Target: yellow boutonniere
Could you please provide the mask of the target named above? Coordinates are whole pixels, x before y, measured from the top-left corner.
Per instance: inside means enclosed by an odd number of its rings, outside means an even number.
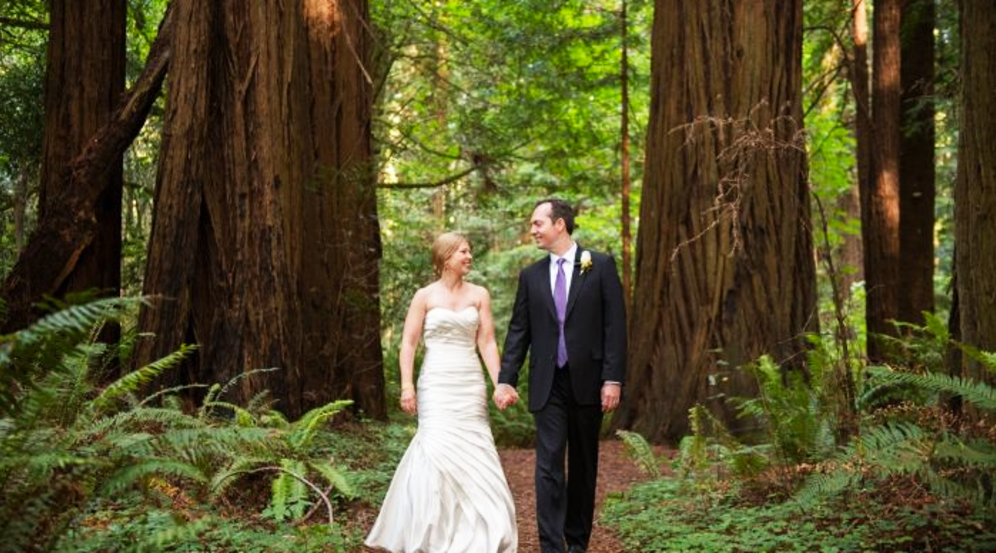
[[[591,257],[590,252],[584,250],[581,255],[580,262],[581,274],[584,274],[590,270],[593,264]]]

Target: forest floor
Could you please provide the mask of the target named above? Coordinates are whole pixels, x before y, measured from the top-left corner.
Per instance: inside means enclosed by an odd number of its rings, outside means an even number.
[[[595,522],[588,553],[628,553],[611,530],[599,524],[599,511],[607,494],[625,491],[635,484],[649,479],[639,469],[634,461],[627,457],[623,443],[617,440],[604,440],[599,447],[599,465],[597,485]],[[534,480],[535,453],[533,449],[501,449],[499,453],[515,502],[519,537],[519,553],[539,553],[540,549],[536,526]],[[662,471],[668,471],[667,467],[662,467]]]
[[[641,473],[635,462],[627,457],[623,443],[617,440],[605,440],[600,445],[595,522],[588,553],[628,553],[611,530],[599,524],[599,511],[607,494],[625,491],[635,484],[647,480],[647,476]],[[518,553],[539,553],[540,549],[536,528],[534,480],[535,452],[530,448],[517,449],[503,448],[498,451],[515,502],[519,539]],[[373,552],[376,550],[364,548],[364,552]],[[657,454],[667,454],[658,449]],[[662,471],[667,472],[668,467],[662,467]]]

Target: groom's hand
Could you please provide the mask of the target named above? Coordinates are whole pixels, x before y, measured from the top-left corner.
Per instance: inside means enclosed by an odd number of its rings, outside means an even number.
[[[499,384],[495,389],[493,396],[496,405],[500,410],[504,410],[518,401],[519,398],[516,389],[507,384]]]
[[[619,383],[611,382],[607,382],[603,384],[601,391],[601,397],[602,411],[607,413],[613,411],[618,407],[621,395],[621,386]]]

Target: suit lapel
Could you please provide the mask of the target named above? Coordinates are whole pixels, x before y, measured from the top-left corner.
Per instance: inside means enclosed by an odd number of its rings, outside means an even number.
[[[570,314],[584,284],[588,275],[587,272],[581,274],[580,265],[581,255],[583,251],[579,244],[576,253],[571,284],[568,296],[568,301],[566,309],[565,320],[569,319]]]
[[[552,289],[550,285],[550,267],[551,261],[548,255],[544,262],[539,263],[542,270],[536,271],[540,287],[546,293],[540,294],[553,320],[557,320],[556,308]]]

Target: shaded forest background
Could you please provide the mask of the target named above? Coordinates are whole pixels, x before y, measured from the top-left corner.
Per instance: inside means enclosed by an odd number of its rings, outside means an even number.
[[[921,325],[923,310],[952,319],[959,101],[959,17],[954,2],[884,2],[872,19],[865,4],[830,0],[806,2],[798,19],[778,23],[801,37],[773,71],[802,85],[782,98],[730,87],[723,70],[686,83],[666,80],[679,59],[652,76],[653,2],[568,3],[536,10],[528,3],[344,3],[338,8],[353,39],[331,46],[326,78],[337,86],[322,94],[294,71],[256,87],[255,111],[233,116],[200,111],[236,99],[210,61],[187,79],[175,74],[132,125],[140,128],[110,172],[93,178],[113,181],[93,206],[99,237],[67,275],[66,262],[52,264],[48,283],[38,272],[51,251],[21,257],[23,272],[11,271],[50,204],[64,210],[82,183],[67,181],[67,172],[91,136],[108,121],[125,88],[139,86],[157,35],[172,60],[184,56],[176,25],[160,31],[167,2],[107,2],[106,12],[72,12],[72,4],[5,1],[3,8],[3,255],[9,332],[39,315],[30,305],[71,292],[146,294],[166,299],[143,313],[141,328],[161,337],[140,350],[144,361],[192,341],[202,344],[194,364],[172,382],[224,380],[253,367],[282,366],[288,374],[247,383],[248,390],[272,389],[292,413],[332,398],[349,397],[365,412],[381,418],[403,313],[412,292],[430,279],[427,245],[439,231],[454,229],[468,233],[476,248],[477,268],[472,278],[492,288],[500,328],[505,324],[518,268],[536,257],[522,222],[533,200],[552,194],[569,198],[580,212],[579,241],[617,256],[637,307],[631,306],[634,377],[658,383],[635,391],[623,422],[659,439],[683,436],[686,409],[710,396],[749,391],[749,381],[708,389],[724,366],[736,367],[766,352],[785,362],[806,346],[774,347],[816,329],[859,338],[848,354],[863,356],[865,332],[896,334],[895,320]],[[735,180],[759,170],[744,159],[772,146],[751,138],[748,126],[779,118],[782,102],[792,103],[792,133],[778,138],[807,154],[793,169],[802,181],[759,201],[771,204],[779,194],[800,196],[798,206],[769,216],[799,218],[803,253],[764,247],[785,232],[750,238],[752,210]],[[741,277],[766,265],[792,273],[811,253],[817,261],[796,297],[774,272],[758,277],[776,298],[755,301],[761,312],[713,306],[693,321],[675,313],[743,295]],[[204,48],[228,51],[217,63],[253,64],[268,51],[264,40],[297,40],[261,26],[253,39],[225,43],[200,29]],[[652,118],[651,102],[674,99],[682,88],[737,98],[737,104],[688,105],[664,127]],[[667,157],[674,148],[694,149],[693,126],[732,136],[678,175]],[[302,102],[322,102],[307,95],[326,94],[327,102],[357,101],[355,130],[334,131]],[[293,143],[244,127],[291,116],[280,132],[309,136],[332,149],[312,160]],[[692,14],[663,3],[656,10],[662,60],[670,25],[677,31]],[[270,170],[302,191],[297,197],[266,197]],[[681,249],[707,273],[666,282],[661,271],[680,275]],[[699,182],[699,168],[709,171],[701,198],[683,206],[679,192]],[[226,19],[254,16],[217,9],[196,16],[219,28]],[[241,132],[242,150],[215,146],[217,133]],[[269,156],[269,169],[245,170],[237,156]],[[276,218],[281,234],[255,227],[252,213]],[[168,142],[162,133],[173,116],[192,120],[171,123],[187,134]],[[275,85],[301,89],[296,98],[280,98]],[[878,51],[870,47],[871,24],[881,25]],[[733,18],[718,3],[702,17]],[[340,78],[335,67],[355,63],[355,76]],[[659,174],[646,174],[646,162],[671,164]],[[870,358],[885,359],[875,339],[867,342]],[[188,161],[202,158],[218,167],[191,168]],[[653,205],[640,208],[650,179]],[[682,325],[698,328],[684,337],[672,333]],[[209,251],[237,248],[230,260]],[[730,317],[741,317],[746,327],[732,331]],[[772,302],[798,314],[770,312]],[[253,252],[248,243],[260,240],[270,243]],[[716,285],[728,289],[709,301]],[[116,35],[94,30],[105,23]]]

